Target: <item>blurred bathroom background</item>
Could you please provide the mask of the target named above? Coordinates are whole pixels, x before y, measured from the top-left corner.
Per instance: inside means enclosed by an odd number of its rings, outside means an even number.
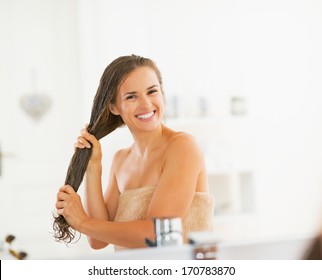
[[[0,244],[8,233],[16,236],[15,245],[17,249],[26,251],[31,259],[57,259],[72,258],[81,255],[95,256],[96,252],[90,249],[83,235],[77,243],[67,246],[55,242],[52,236],[52,218],[57,190],[64,183],[66,171],[73,152],[73,144],[81,129],[89,120],[92,103],[102,72],[111,61],[120,55],[137,54],[155,59],[163,74],[167,108],[166,123],[173,128],[193,133],[203,147],[208,168],[210,189],[216,198],[215,223],[215,235],[222,241],[250,241],[313,236],[322,222],[322,38],[322,2],[318,0],[272,0],[268,1],[240,0],[117,0],[0,0],[0,226]],[[110,161],[113,154],[120,147],[131,143],[131,138],[125,127],[116,131],[102,141],[104,152],[104,186],[106,185]]]

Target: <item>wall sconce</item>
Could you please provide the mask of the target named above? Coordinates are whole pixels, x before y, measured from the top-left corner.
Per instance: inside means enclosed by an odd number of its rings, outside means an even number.
[[[31,93],[29,94],[23,95],[20,100],[20,104],[24,112],[28,114],[33,120],[38,120],[43,117],[46,112],[50,109],[51,105],[51,100],[49,96],[43,94],[35,93]]]
[[[34,68],[31,72],[31,81],[33,90],[29,93],[24,95],[20,98],[20,105],[24,112],[33,119],[37,121],[37,120],[41,119],[50,108],[51,106],[51,100],[49,96],[38,91],[37,92],[36,85],[36,72]]]

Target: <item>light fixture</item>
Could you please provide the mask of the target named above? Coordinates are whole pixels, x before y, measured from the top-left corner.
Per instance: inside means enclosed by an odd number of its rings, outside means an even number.
[[[32,89],[32,91],[28,93],[23,95],[20,99],[20,105],[24,112],[34,120],[36,120],[36,121],[40,119],[47,113],[51,106],[51,100],[50,96],[47,95],[38,91],[37,92],[36,83],[36,74],[34,69],[31,74],[32,84],[33,91]]]

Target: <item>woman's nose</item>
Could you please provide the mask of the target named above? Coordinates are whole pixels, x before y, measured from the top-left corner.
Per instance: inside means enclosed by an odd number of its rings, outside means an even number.
[[[143,107],[147,107],[151,106],[151,101],[148,96],[142,96],[140,99],[140,105]]]

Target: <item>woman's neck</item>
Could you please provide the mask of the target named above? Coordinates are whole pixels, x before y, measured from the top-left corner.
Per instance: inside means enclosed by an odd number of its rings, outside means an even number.
[[[163,124],[162,123],[154,130],[149,132],[145,132],[133,133],[132,131],[133,140],[134,138],[133,150],[137,153],[139,157],[143,158],[151,152],[161,146],[164,141],[164,132],[165,128]]]

